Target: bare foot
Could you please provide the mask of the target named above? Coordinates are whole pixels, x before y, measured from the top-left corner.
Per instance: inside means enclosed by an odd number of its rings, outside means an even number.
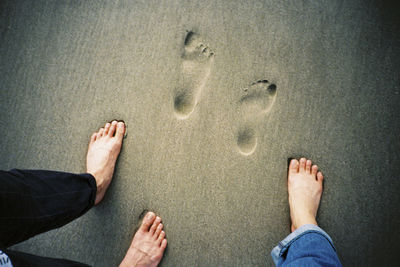
[[[318,172],[318,167],[312,164],[311,160],[307,160],[301,157],[300,162],[295,159],[291,160],[288,173],[288,190],[289,196],[290,214],[292,223],[291,230],[294,231],[301,226],[307,224],[313,224],[317,225],[316,217],[323,189],[322,184],[323,180],[323,176],[321,172]]]
[[[156,266],[160,263],[165,249],[167,245],[167,241],[165,238],[165,232],[161,229],[163,229],[163,225],[161,222],[161,218],[157,216],[152,212],[148,212],[145,217],[140,227],[137,232],[136,232],[130,247],[124,259],[120,265],[120,267],[131,266]]]
[[[112,179],[113,174],[116,161],[120,152],[125,131],[125,124],[122,122],[112,121],[112,123],[106,123],[104,128],[100,128],[98,132],[94,133],[91,137],[87,155],[87,172],[93,175],[96,181],[97,189],[95,204],[96,205],[102,200],[107,189]]]

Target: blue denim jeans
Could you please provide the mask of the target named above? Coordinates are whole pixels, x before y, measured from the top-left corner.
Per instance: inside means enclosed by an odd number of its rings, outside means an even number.
[[[3,267],[13,267],[9,258],[5,253],[0,250],[0,266]]]
[[[293,266],[300,267],[304,266],[308,267],[313,266],[342,266],[339,260],[332,240],[328,234],[316,225],[308,224],[300,227],[293,232],[283,240],[272,250],[271,255],[277,267],[278,266]]]

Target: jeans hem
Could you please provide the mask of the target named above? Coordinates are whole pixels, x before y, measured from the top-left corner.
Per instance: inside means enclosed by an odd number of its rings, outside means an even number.
[[[312,224],[307,224],[300,227],[290,234],[284,239],[275,247],[272,249],[271,254],[273,260],[276,266],[278,264],[279,258],[283,255],[281,254],[285,253],[290,246],[291,244],[304,235],[308,234],[309,233],[316,233],[320,234],[326,238],[329,242],[335,251],[336,251],[331,238],[326,232],[316,225]]]

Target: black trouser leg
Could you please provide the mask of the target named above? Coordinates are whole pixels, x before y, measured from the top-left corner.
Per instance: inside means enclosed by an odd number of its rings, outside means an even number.
[[[82,215],[94,205],[96,194],[96,182],[93,176],[89,174],[75,174],[60,172],[37,170],[13,170],[9,171],[0,171],[0,250],[17,243],[28,239],[40,233],[63,226],[78,217]]]

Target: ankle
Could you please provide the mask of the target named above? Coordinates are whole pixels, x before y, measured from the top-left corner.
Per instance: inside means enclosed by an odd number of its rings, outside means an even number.
[[[295,230],[299,228],[304,225],[308,224],[312,224],[318,226],[316,219],[312,216],[307,216],[300,218],[293,222],[294,231]]]
[[[89,173],[95,178],[96,184],[96,192],[95,205],[97,205],[103,199],[104,195],[105,192],[104,192],[106,188],[105,187],[104,180],[99,178],[99,176],[94,173]]]
[[[104,183],[104,179],[101,178],[101,174],[100,176],[97,172],[93,171],[91,171],[87,170],[87,173],[93,176],[96,182],[97,191],[100,191],[103,187]]]

